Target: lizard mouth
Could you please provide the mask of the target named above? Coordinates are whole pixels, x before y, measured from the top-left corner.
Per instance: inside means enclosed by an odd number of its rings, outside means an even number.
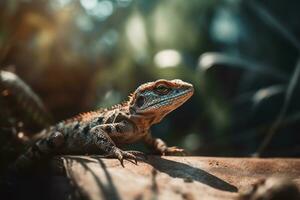
[[[167,106],[172,104],[175,105],[180,105],[190,98],[192,96],[194,89],[192,88],[190,88],[180,93],[175,94],[170,97],[159,101],[151,104],[144,108],[144,109],[148,109],[149,107],[153,107],[158,108],[163,106]],[[175,100],[175,102],[174,104],[169,102],[173,102],[171,101]],[[176,101],[177,98],[178,101]]]

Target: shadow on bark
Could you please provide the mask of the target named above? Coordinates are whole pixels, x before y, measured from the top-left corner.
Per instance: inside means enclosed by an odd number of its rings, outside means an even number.
[[[149,159],[145,161],[147,163],[151,165],[157,170],[161,172],[165,173],[172,177],[176,178],[189,179],[205,184],[216,189],[226,191],[232,192],[236,192],[239,190],[235,186],[230,184],[215,176],[205,171],[198,168],[193,167],[183,163],[178,162],[165,159],[160,157],[156,157],[155,159]]]

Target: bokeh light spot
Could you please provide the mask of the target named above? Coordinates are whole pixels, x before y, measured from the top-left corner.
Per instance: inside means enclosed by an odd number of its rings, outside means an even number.
[[[239,32],[239,27],[236,20],[235,19],[229,11],[222,9],[218,11],[216,17],[213,21],[211,31],[212,37],[217,41],[227,43],[233,43],[237,41],[238,40]]]
[[[129,42],[136,54],[143,54],[145,51],[147,44],[146,30],[144,22],[140,15],[136,14],[135,13],[128,21],[126,27],[126,34]]]
[[[126,7],[130,5],[132,1],[133,0],[117,0],[117,5],[120,7]]]
[[[97,0],[80,0],[81,5],[87,10],[90,10],[96,7],[98,2]]]
[[[91,4],[93,5],[88,4],[88,7],[86,4],[86,9],[88,14],[96,18],[101,21],[104,20],[111,15],[112,15],[114,8],[112,2],[107,0],[105,0],[103,1],[98,2]],[[93,1],[95,0],[91,0]]]
[[[171,49],[167,49],[169,50],[164,50],[157,53],[154,58],[154,61],[157,66],[161,68],[173,67],[177,66],[181,63],[182,59],[182,58],[179,52],[175,50]]]

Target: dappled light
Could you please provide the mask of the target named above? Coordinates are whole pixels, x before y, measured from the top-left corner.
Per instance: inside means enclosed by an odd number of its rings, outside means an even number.
[[[192,154],[211,155],[249,155],[255,152],[274,117],[283,103],[267,108],[264,102],[275,103],[276,99],[283,99],[284,91],[296,60],[296,50],[289,45],[291,38],[295,39],[292,30],[297,31],[298,24],[288,24],[287,16],[279,22],[268,24],[269,29],[264,28],[268,21],[275,22],[282,14],[275,9],[281,6],[278,2],[273,4],[255,3],[251,4],[239,2],[192,1],[188,3],[181,1],[162,1],[100,0],[64,0],[42,1],[33,0],[31,1],[4,1],[0,4],[3,11],[1,15],[1,41],[0,52],[1,68],[18,74],[40,97],[55,121],[61,120],[80,112],[101,107],[108,107],[126,100],[129,93],[144,82],[161,78],[174,79],[179,78],[193,83],[196,90],[194,97],[181,109],[154,128],[162,137],[179,146],[181,142]],[[269,155],[280,155],[281,151],[288,152],[298,135],[289,131],[274,138],[274,146],[269,148]],[[232,142],[232,138],[241,138],[238,143],[245,143],[248,139],[242,137],[248,134],[254,134],[244,147]],[[26,124],[22,132],[32,134],[31,130],[39,130]],[[261,14],[269,13],[265,22],[260,20]],[[195,138],[194,144],[188,145],[189,138]],[[287,155],[298,155],[298,151],[290,151]],[[253,121],[239,117],[249,115]],[[291,107],[295,108],[292,112],[297,114],[293,99]],[[286,145],[280,146],[280,140],[286,140]],[[253,108],[247,111],[238,107]],[[250,9],[260,9],[258,14]],[[263,119],[259,112],[265,112]],[[275,151],[279,144],[281,150]],[[287,30],[278,30],[285,26]],[[281,35],[281,31],[289,33]],[[259,128],[265,123],[264,129]],[[248,132],[249,127],[254,131]],[[225,144],[227,151],[223,150]]]
[[[1,170],[10,165],[27,146],[29,140],[43,129],[79,114],[100,109],[110,108],[115,105],[140,102],[137,107],[131,108],[129,113],[139,114],[137,109],[143,106],[146,100],[132,93],[144,83],[164,79],[171,80],[180,79],[193,85],[193,95],[189,100],[180,103],[177,109],[158,113],[165,118],[151,127],[152,135],[163,140],[171,147],[185,148],[187,155],[198,156],[246,157],[300,157],[300,151],[300,106],[299,102],[300,46],[300,2],[296,0],[288,2],[259,0],[245,1],[226,0],[222,1],[209,0],[34,0],[0,0],[0,157]],[[156,94],[172,95],[168,84],[159,87],[153,86],[149,94]],[[123,147],[150,153],[142,141]],[[113,124],[119,119],[117,115],[109,120],[109,124]],[[160,118],[151,116],[152,122]],[[129,102],[136,97],[136,102]],[[154,111],[149,114],[158,114]]]

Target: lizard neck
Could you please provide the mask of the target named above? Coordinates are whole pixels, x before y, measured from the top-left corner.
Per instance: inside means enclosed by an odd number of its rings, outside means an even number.
[[[145,113],[139,114],[141,113],[136,113],[135,110],[128,106],[128,111],[130,120],[134,123],[135,123],[138,128],[143,130],[147,130],[148,129],[154,124],[156,124],[160,122],[164,117],[168,113],[159,113],[153,112]]]

